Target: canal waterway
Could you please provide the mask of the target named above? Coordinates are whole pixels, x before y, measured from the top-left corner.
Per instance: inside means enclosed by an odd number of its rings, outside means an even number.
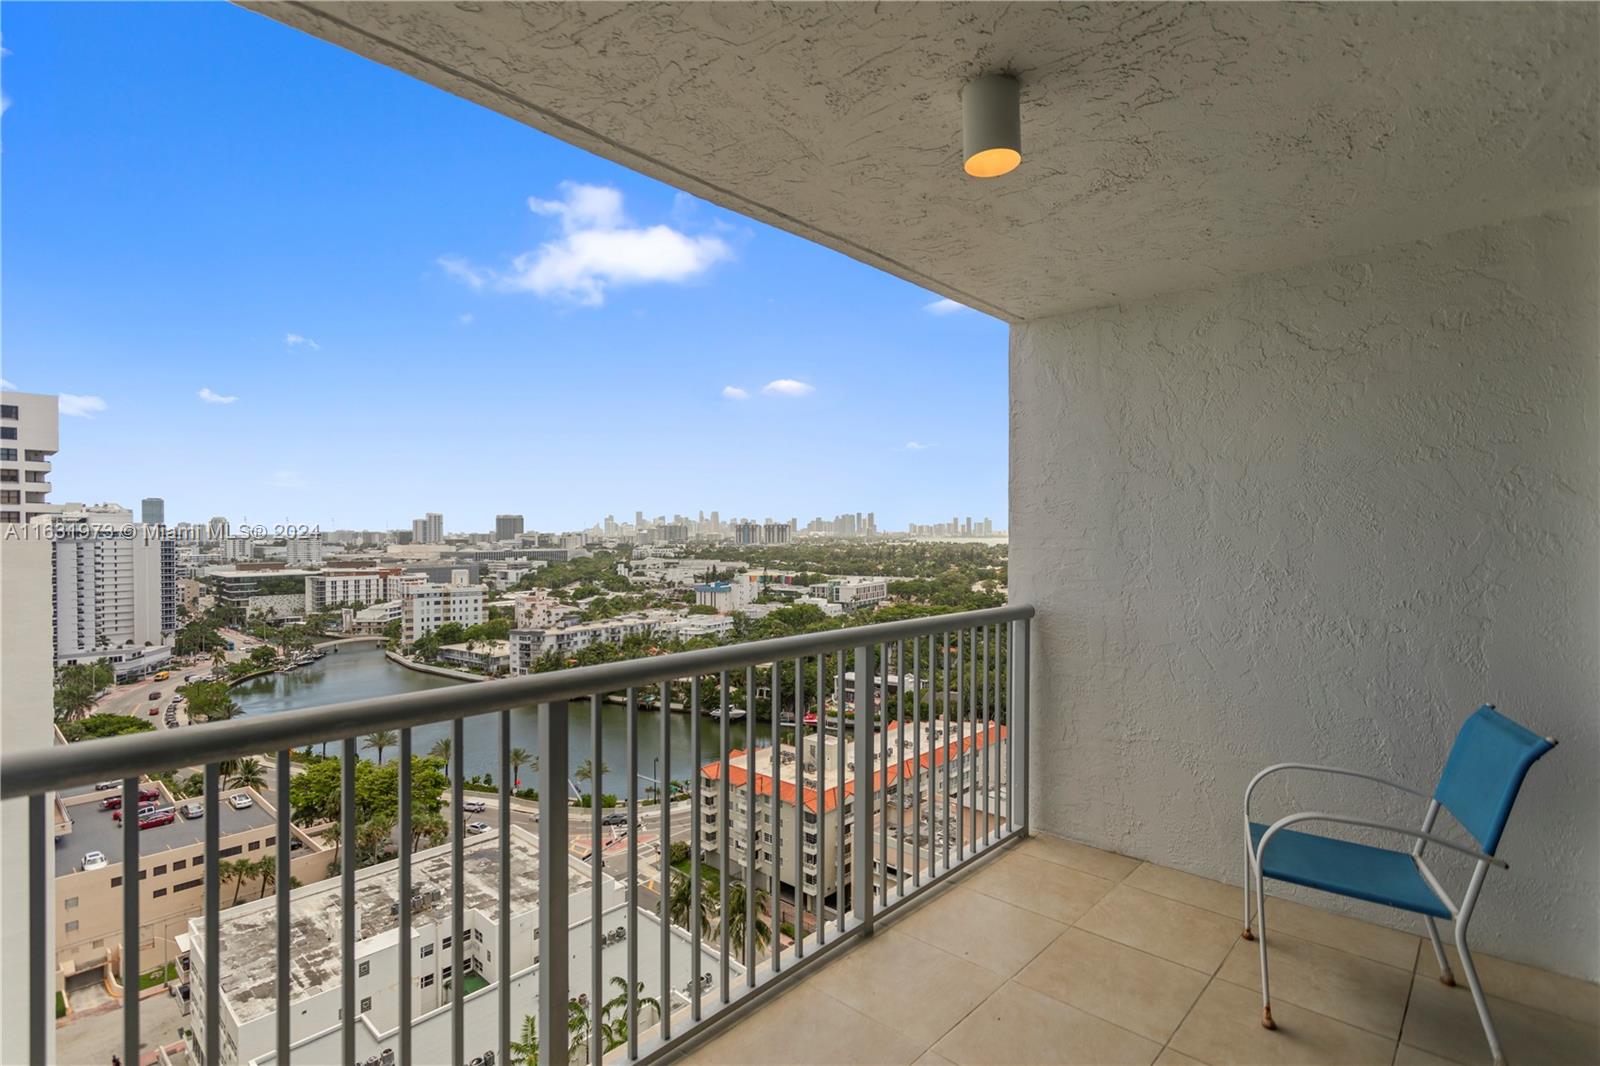
[[[243,715],[260,715],[360,699],[473,683],[410,670],[391,661],[374,645],[343,645],[330,650],[324,658],[287,673],[276,673],[242,683],[231,691]],[[720,724],[715,718],[700,718],[701,746],[697,757],[691,747],[691,716],[682,712],[669,715],[670,779],[691,780],[697,767],[720,757],[718,744]],[[627,711],[625,705],[601,704],[602,760],[608,769],[603,778],[603,791],[624,796],[627,782]],[[497,773],[499,765],[497,713],[467,719],[464,724],[464,763],[467,776]],[[660,755],[661,711],[639,709],[637,720],[641,796],[646,795]],[[583,702],[569,705],[569,764],[573,769],[590,757],[590,704]],[[512,745],[538,755],[539,709],[531,705],[511,710]],[[437,739],[451,736],[450,722],[414,728],[413,751],[424,755]],[[741,749],[746,741],[746,722],[729,722],[730,748]],[[535,787],[536,779],[531,767],[521,769],[521,787]],[[374,761],[377,753],[362,749],[361,756]],[[330,743],[327,754],[337,754],[339,745]],[[393,749],[384,752],[385,763],[396,755]]]

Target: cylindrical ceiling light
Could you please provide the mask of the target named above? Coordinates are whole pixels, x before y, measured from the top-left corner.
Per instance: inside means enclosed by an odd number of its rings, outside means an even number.
[[[1014,77],[993,73],[983,75],[967,83],[962,91],[964,168],[968,175],[980,178],[999,177],[1015,169],[1021,163],[1020,118],[1020,85]]]

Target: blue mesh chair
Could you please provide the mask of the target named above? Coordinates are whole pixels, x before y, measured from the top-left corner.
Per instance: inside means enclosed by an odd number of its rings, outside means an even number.
[[[1264,768],[1248,785],[1245,800],[1247,868],[1244,939],[1252,940],[1252,883],[1260,949],[1264,1027],[1272,1030],[1263,884],[1270,878],[1422,914],[1446,986],[1455,983],[1435,922],[1439,919],[1454,919],[1454,942],[1496,1065],[1505,1060],[1466,941],[1466,930],[1490,866],[1508,866],[1494,854],[1528,768],[1555,745],[1485,705],[1468,718],[1460,729],[1432,796],[1409,786],[1353,770],[1290,762]],[[1381,783],[1430,801],[1419,830],[1356,817],[1319,812],[1295,812],[1268,825],[1250,821],[1250,796],[1267,776],[1289,770],[1338,774]],[[1300,822],[1336,823],[1401,834],[1414,840],[1410,851],[1395,851],[1289,829]],[[1477,861],[1459,904],[1447,893],[1422,856],[1428,844],[1459,852]],[[1441,807],[1479,844],[1476,848],[1440,837],[1432,832]]]

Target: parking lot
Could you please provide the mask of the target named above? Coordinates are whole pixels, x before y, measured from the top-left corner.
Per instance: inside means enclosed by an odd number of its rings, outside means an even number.
[[[59,838],[56,844],[56,871],[59,876],[77,871],[87,851],[100,851],[106,855],[108,863],[115,864],[122,861],[122,826],[113,819],[113,812],[100,810],[97,803],[85,803],[69,807],[74,831]],[[140,835],[140,851],[143,856],[151,856],[171,848],[202,843],[204,838],[204,819],[186,819],[180,813],[172,824],[143,830]],[[237,811],[225,801],[217,814],[221,835],[272,825],[273,815],[259,805]],[[184,803],[198,801],[180,801],[175,805],[181,808]]]

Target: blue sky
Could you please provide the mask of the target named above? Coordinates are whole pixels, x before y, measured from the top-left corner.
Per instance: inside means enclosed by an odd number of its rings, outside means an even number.
[[[39,4],[4,6],[3,305],[0,373],[14,388],[76,397],[62,423],[53,500],[122,501],[164,496],[169,522],[210,518],[384,529],[437,509],[451,531],[490,528],[496,512],[524,512],[532,529],[576,528],[602,516],[700,510],[783,518],[875,509],[884,527],[971,513],[1004,524],[1006,479],[1006,326],[979,313],[938,307],[934,295],[835,253],[708,204],[252,13],[222,4]]]

